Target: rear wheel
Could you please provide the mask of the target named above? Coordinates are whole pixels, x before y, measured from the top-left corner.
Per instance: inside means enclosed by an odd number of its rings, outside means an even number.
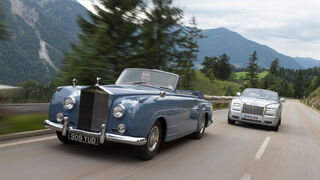
[[[75,141],[70,141],[67,136],[64,136],[63,137],[62,132],[60,132],[56,131],[56,134],[59,140],[64,144],[73,144],[74,142]]]
[[[198,131],[193,134],[193,138],[196,139],[201,139],[204,134],[205,131],[206,117],[207,116],[203,116],[202,120],[200,124],[200,128],[199,131]]]
[[[136,156],[138,159],[145,160],[149,160],[153,158],[156,154],[159,148],[161,141],[162,133],[161,129],[161,125],[159,121],[156,121],[152,127],[148,135],[147,142],[145,145],[140,146],[136,146],[135,149]]]
[[[231,120],[228,116],[228,124],[235,124],[235,120]]]

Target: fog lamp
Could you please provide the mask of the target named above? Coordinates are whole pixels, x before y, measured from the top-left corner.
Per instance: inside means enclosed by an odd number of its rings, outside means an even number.
[[[126,126],[123,124],[119,124],[117,130],[120,134],[124,134],[126,130]]]
[[[63,121],[64,117],[63,113],[60,112],[56,114],[56,120],[60,123]]]

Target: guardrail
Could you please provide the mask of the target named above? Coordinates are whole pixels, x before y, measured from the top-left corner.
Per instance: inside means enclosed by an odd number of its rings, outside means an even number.
[[[29,114],[43,114],[48,113],[49,105],[49,103],[20,103],[18,104],[0,104],[0,116],[10,115]]]
[[[227,104],[233,99],[237,97],[233,96],[214,96],[204,95],[204,98],[209,101],[213,104]]]
[[[49,105],[48,103],[33,103],[25,104],[21,103],[23,104],[0,104],[0,116],[3,115],[7,115],[26,114],[31,114],[44,113],[42,114],[48,113]],[[227,104],[234,98],[236,97],[232,96],[214,96],[204,95],[204,98],[209,101],[213,104]]]

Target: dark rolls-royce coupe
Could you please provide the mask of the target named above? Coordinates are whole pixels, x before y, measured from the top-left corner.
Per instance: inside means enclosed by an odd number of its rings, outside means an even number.
[[[137,157],[143,160],[149,160],[156,154],[162,141],[170,141],[191,134],[194,138],[199,139],[203,136],[205,130],[212,122],[212,106],[210,102],[204,100],[201,92],[180,90],[177,89],[179,82],[179,75],[158,70],[154,70],[134,68],[130,68],[124,70],[114,85],[99,85],[100,78],[97,78],[97,83],[93,86],[82,86],[76,85],[75,79],[72,86],[67,86],[59,87],[52,98],[49,108],[49,120],[44,121],[45,127],[55,130],[58,138],[62,143],[69,144],[76,141],[77,142],[95,145],[102,144],[106,142],[114,142],[134,145]]]

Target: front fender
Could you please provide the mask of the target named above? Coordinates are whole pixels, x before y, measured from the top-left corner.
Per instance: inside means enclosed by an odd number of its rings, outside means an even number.
[[[156,106],[155,102],[156,96],[127,96],[125,97],[120,97],[116,99],[111,107],[111,112],[109,117],[108,130],[110,132],[115,133],[114,131],[119,124],[125,124],[126,128],[126,131],[124,135],[136,137],[147,137],[149,131],[154,123],[158,118],[163,117],[160,109]],[[112,110],[117,104],[122,104],[126,109],[124,116],[120,118],[114,118],[112,114]]]

